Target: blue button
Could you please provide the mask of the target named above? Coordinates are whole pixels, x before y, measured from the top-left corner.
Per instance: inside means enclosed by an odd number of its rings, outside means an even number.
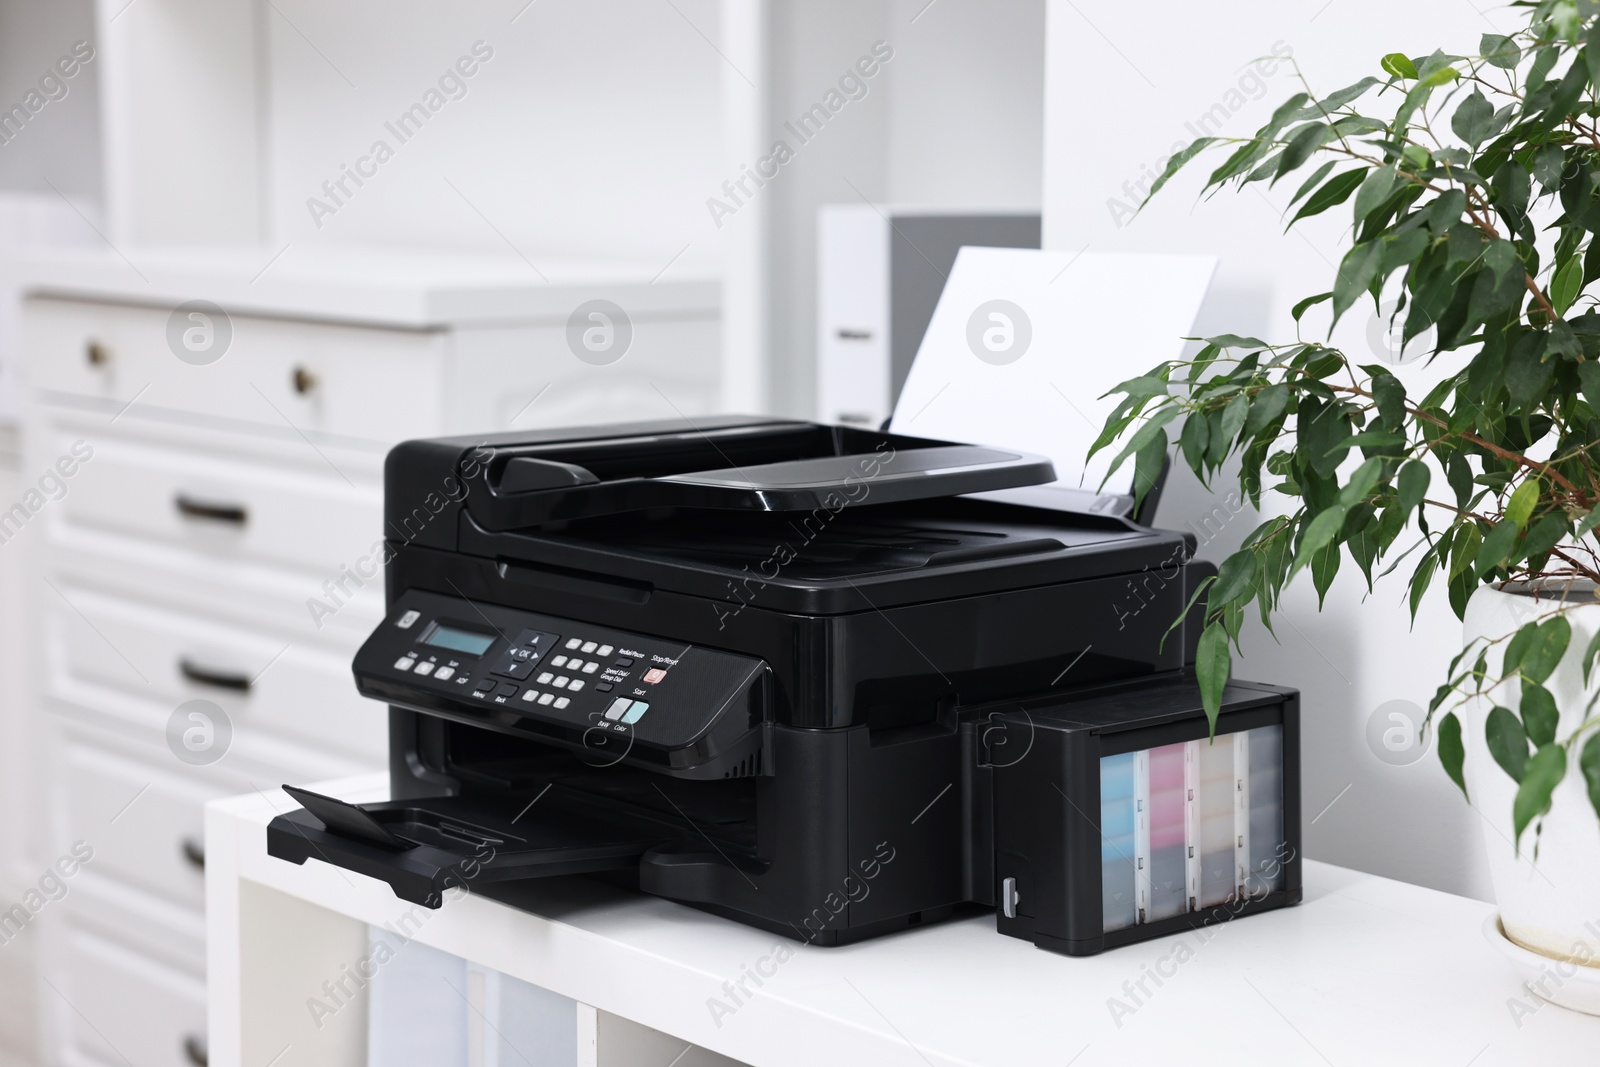
[[[623,717],[621,721],[626,725],[630,725],[639,721],[649,709],[650,705],[642,701],[634,701],[631,707]]]

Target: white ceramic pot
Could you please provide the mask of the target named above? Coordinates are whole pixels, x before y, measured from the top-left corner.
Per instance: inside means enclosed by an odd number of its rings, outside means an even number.
[[[1538,858],[1534,859],[1536,821],[1524,834],[1519,855],[1513,847],[1513,802],[1518,785],[1492,760],[1484,735],[1488,711],[1497,703],[1516,711],[1520,702],[1520,683],[1512,681],[1467,702],[1462,719],[1466,756],[1465,777],[1472,804],[1482,816],[1492,878],[1504,933],[1519,946],[1555,959],[1600,967],[1600,821],[1588,798],[1575,751],[1570,754],[1566,773],[1556,790],[1537,842]],[[1546,683],[1560,710],[1557,740],[1567,739],[1580,725],[1592,686],[1585,692],[1580,659],[1600,626],[1600,608],[1591,589],[1572,589],[1565,613],[1573,631],[1567,654]],[[1550,599],[1483,586],[1471,597],[1465,617],[1465,641],[1511,635],[1523,624],[1546,617],[1561,604]],[[1492,649],[1488,663],[1491,677],[1499,677],[1504,642]],[[1475,655],[1462,661],[1465,669]]]

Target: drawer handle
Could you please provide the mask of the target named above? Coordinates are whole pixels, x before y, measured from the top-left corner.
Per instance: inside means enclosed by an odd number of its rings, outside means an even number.
[[[98,340],[89,340],[85,346],[85,358],[92,367],[102,367],[109,363],[111,356],[109,348]]]
[[[175,508],[185,517],[244,525],[248,518],[248,511],[244,505],[202,500],[180,493],[174,499]]]
[[[205,850],[202,842],[192,837],[186,837],[181,840],[180,846],[183,857],[196,869],[203,871],[205,867]]]
[[[252,679],[247,673],[228,671],[200,665],[184,656],[179,660],[178,667],[183,676],[188,680],[199,684],[241,692],[248,692],[252,685]]]
[[[296,394],[304,396],[316,389],[319,383],[318,377],[312,372],[303,366],[296,366],[292,369],[291,382]]]
[[[208,1061],[208,1048],[204,1037],[196,1034],[187,1034],[183,1041],[183,1051],[188,1060],[197,1067],[207,1067]]]

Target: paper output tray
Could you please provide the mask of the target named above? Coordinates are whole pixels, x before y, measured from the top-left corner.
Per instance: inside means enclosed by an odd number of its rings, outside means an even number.
[[[307,806],[274,818],[268,828],[268,855],[298,864],[317,859],[388,883],[398,898],[430,908],[441,907],[447,888],[470,890],[474,884],[636,868],[640,855],[660,842],[619,827],[548,806],[530,810],[517,817],[496,814],[458,796],[357,805],[285,785],[286,792]]]

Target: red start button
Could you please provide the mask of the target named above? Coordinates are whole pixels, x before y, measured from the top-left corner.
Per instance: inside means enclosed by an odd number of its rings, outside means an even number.
[[[659,682],[666,676],[667,670],[656,667],[645,672],[643,676],[642,681],[649,684],[654,684]]]

